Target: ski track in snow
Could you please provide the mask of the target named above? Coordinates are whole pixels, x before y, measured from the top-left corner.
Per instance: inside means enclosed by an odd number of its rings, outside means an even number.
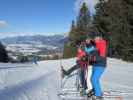
[[[39,62],[39,65],[27,64],[0,64],[0,100],[59,100],[61,99],[57,96],[59,89],[60,91],[60,61],[58,60],[55,60],[51,61],[43,61]],[[106,90],[115,91],[130,92],[130,96],[131,94],[133,99],[133,79],[132,80],[133,74],[133,63],[129,63],[114,59],[109,59],[108,61],[108,65],[107,69],[104,74],[102,78],[103,89]],[[67,69],[71,67],[71,66],[75,64],[75,59],[68,59],[66,60],[62,60],[62,64],[66,70]],[[71,86],[75,83],[75,79],[73,76],[73,78],[67,81],[67,87],[71,88],[74,86]],[[132,99],[128,99],[124,98],[124,100],[132,100]]]
[[[58,86],[60,86],[58,82],[58,75],[57,71],[58,63],[57,66],[52,66],[52,65],[56,64],[52,62],[51,66],[48,66],[49,64],[47,63],[50,63],[46,61],[44,62],[43,63],[41,62],[40,61],[39,66],[32,65],[32,67],[28,67],[28,65],[22,65],[24,66],[20,68],[20,66],[15,68],[16,67],[10,67],[6,65],[5,64],[3,68],[3,64],[1,65],[0,66],[0,81],[1,79],[0,87],[1,85],[0,94],[0,100],[57,100],[59,99],[56,93]],[[18,65],[13,65],[16,66]],[[52,68],[55,67],[57,68]],[[54,84],[51,84],[52,83]]]

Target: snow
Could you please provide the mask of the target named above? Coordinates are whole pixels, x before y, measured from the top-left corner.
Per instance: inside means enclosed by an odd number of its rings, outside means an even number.
[[[60,89],[61,84],[60,71],[60,60],[50,60],[48,61],[40,61],[38,65],[30,64],[31,63],[23,64],[10,64],[12,63],[5,64],[1,63],[0,66],[0,100],[60,100],[60,99],[57,94]],[[102,78],[102,83],[104,91],[105,90],[116,91],[127,92],[131,98],[124,98],[124,100],[132,100],[133,94],[133,67],[133,63],[130,63],[115,59],[110,59],[109,57],[108,62],[108,66]],[[71,66],[75,64],[75,60],[74,58],[72,59],[61,60],[62,64],[65,68],[66,69],[70,68]],[[68,87],[73,87],[72,85],[75,81],[73,77],[72,79],[68,80]]]
[[[35,53],[41,51],[41,49],[54,50],[58,48],[58,47],[50,45],[43,44],[39,42],[38,44],[38,42],[35,44],[10,44],[6,45],[6,50],[14,52],[27,53]]]

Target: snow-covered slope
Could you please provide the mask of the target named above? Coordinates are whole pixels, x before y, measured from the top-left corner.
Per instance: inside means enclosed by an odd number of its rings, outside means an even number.
[[[60,89],[60,82],[60,60],[53,60],[49,61],[45,61],[39,62],[39,65],[27,64],[0,64],[0,100],[59,100],[59,97],[57,96],[58,92]],[[107,69],[104,74],[102,78],[103,88],[105,90],[111,90],[124,91],[128,92],[133,93],[133,63],[129,63],[114,59],[108,59],[108,65]],[[69,59],[67,60],[62,60],[62,65],[67,69],[73,65],[75,64],[75,59]],[[75,80],[70,80],[72,81],[68,81],[68,83],[71,83]],[[124,100],[131,100],[133,99],[128,99],[124,98]]]

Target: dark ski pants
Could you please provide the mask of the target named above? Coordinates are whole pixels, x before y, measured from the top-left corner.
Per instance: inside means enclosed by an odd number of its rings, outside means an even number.
[[[85,78],[86,73],[86,69],[81,69],[80,65],[78,64],[76,65],[75,65],[68,70],[67,71],[68,76],[69,75],[74,71],[78,69],[80,69],[80,72],[79,70],[80,73],[79,72],[80,79],[81,84],[84,89],[87,89],[87,82]]]
[[[88,89],[87,88],[87,82],[85,78],[86,72],[86,70],[85,69],[81,69],[80,74],[80,78],[81,84],[84,90]]]
[[[95,96],[103,96],[102,89],[101,91],[100,79],[105,69],[105,67],[99,66],[93,66],[93,69],[91,79],[92,84],[95,94]]]
[[[80,68],[81,67],[77,64],[75,65],[68,70],[67,71],[68,76],[69,75],[74,71]]]

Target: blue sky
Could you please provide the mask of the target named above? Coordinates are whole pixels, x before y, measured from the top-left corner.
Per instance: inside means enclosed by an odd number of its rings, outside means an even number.
[[[0,0],[0,37],[4,36],[8,35],[7,36],[15,34],[15,35],[24,34],[40,34],[49,35],[65,33],[69,31],[71,24],[71,22],[74,18],[75,20],[76,12],[74,9],[75,7],[75,2],[79,1],[81,0]]]

